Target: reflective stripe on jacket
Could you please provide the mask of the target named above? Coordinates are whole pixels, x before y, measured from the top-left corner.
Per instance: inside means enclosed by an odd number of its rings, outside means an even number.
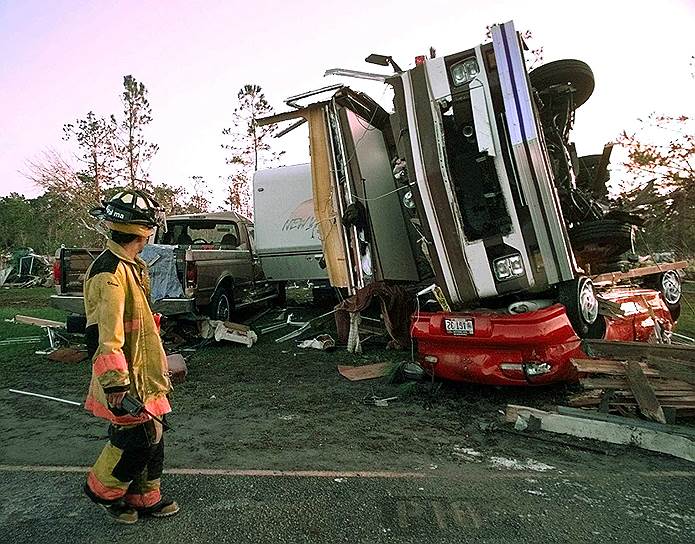
[[[148,411],[155,415],[163,415],[171,410],[166,396],[170,389],[165,352],[149,304],[149,280],[145,263],[139,258],[131,259],[119,245],[109,239],[106,248],[92,264],[86,273],[84,287],[84,299],[87,322],[86,336],[88,351],[92,358],[92,377],[85,405],[87,410],[118,425],[127,425],[141,422],[150,418],[145,414],[136,417],[128,415],[115,416],[107,407],[106,393],[127,391],[143,401]]]

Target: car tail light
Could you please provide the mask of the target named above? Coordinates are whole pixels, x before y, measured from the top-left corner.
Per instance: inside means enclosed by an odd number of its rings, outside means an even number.
[[[187,287],[195,287],[197,284],[197,268],[196,263],[192,262],[188,262],[186,265],[186,279]]]
[[[416,66],[418,66],[424,64],[425,64],[426,58],[426,56],[424,55],[420,55],[415,57],[415,62]]]
[[[61,261],[60,259],[56,259],[53,264],[53,277],[54,283],[55,285],[59,285],[61,284],[62,276],[62,272]]]

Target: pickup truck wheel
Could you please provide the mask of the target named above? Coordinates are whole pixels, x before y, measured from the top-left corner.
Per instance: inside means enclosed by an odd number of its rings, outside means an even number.
[[[230,289],[226,288],[221,288],[211,300],[210,309],[210,318],[221,321],[229,321],[233,310],[233,297]]]
[[[589,277],[580,277],[579,278],[565,282],[559,285],[559,302],[565,306],[567,315],[577,335],[581,338],[587,338],[599,332],[600,327],[593,327],[598,318],[598,301],[594,292],[593,283]]]

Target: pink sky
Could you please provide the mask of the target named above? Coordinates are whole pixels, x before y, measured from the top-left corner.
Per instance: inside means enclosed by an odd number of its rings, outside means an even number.
[[[695,116],[695,82],[689,62],[695,51],[695,0],[625,1],[581,1],[574,10],[557,1],[383,1],[371,0],[333,1],[156,1],[0,0],[0,196],[17,190],[33,197],[38,191],[19,173],[25,162],[51,147],[63,150],[61,126],[92,110],[99,115],[119,113],[122,76],[130,73],[147,86],[154,117],[147,136],[161,147],[150,169],[152,179],[185,185],[192,175],[202,175],[213,185],[227,173],[221,149],[221,129],[228,125],[238,87],[249,82],[260,84],[277,110],[285,110],[281,100],[290,95],[340,81],[321,77],[326,68],[340,67],[372,71],[386,70],[365,64],[362,59],[371,52],[391,54],[404,68],[433,44],[441,56],[471,47],[483,41],[486,25],[514,19],[517,29],[533,31],[536,44],[544,46],[546,62],[566,57],[582,59],[592,67],[596,80],[595,94],[577,113],[575,136],[580,154],[600,153],[603,143],[636,126],[636,119],[655,111]],[[288,163],[304,161],[305,135],[299,134],[278,144],[288,148]],[[384,97],[381,87],[352,80],[341,80],[378,98]]]

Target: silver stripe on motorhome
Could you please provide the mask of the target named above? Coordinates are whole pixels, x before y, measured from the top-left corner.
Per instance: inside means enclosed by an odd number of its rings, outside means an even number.
[[[518,214],[515,210],[515,205],[509,178],[501,152],[495,155],[495,165],[507,208],[512,221],[512,232],[508,235],[503,237],[503,241],[508,245],[518,250],[522,257],[529,287],[533,287],[535,283],[530,260],[519,221]],[[489,83],[482,54],[482,50],[479,45],[475,50],[480,70],[478,75],[483,87],[485,103],[485,111],[488,121],[487,125],[493,142],[494,148],[498,150],[502,149],[499,133],[494,118],[490,119],[494,107],[489,89]],[[494,284],[490,265],[487,268]],[[476,137],[478,124],[476,120]]]

